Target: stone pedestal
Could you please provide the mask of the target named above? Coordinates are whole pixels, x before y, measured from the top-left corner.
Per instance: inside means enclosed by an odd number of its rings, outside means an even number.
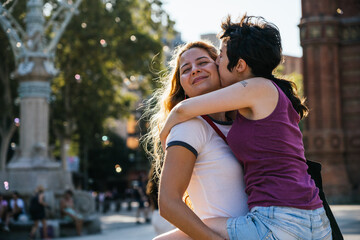
[[[18,191],[21,195],[26,196],[30,196],[34,194],[34,191],[38,185],[42,185],[46,190],[51,190],[57,195],[61,195],[67,189],[73,189],[73,185],[71,175],[71,173],[58,168],[48,169],[50,168],[37,168],[27,169],[8,169],[8,171],[0,173],[0,182],[2,183],[6,180],[9,184],[9,191]]]

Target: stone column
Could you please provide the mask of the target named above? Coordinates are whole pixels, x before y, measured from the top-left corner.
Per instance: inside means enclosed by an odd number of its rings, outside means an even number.
[[[321,0],[317,1],[307,0],[302,0],[302,17],[300,27],[301,44],[303,48],[303,55],[304,91],[310,111],[309,117],[305,119],[303,135],[307,159],[321,162],[323,166],[323,181],[325,193],[332,202],[353,202],[360,198],[359,184],[360,180],[356,171],[360,171],[360,143],[355,141],[357,145],[357,151],[349,142],[349,135],[354,135],[353,139],[360,139],[359,133],[360,113],[360,92],[356,91],[360,83],[360,72],[355,69],[360,69],[360,59],[355,57],[360,51],[359,45],[360,33],[359,25],[360,21],[359,15],[353,10],[359,7],[356,0],[349,0],[342,2],[331,0]],[[349,41],[345,40],[344,31],[351,25],[354,32],[354,38]],[[343,62],[352,54],[354,62]],[[357,125],[353,124],[350,130],[348,122],[358,121]],[[353,74],[352,78],[347,78],[345,72]],[[345,91],[352,90],[352,96],[347,95]],[[345,55],[344,51],[349,51]],[[351,106],[346,102],[351,102]],[[347,100],[350,96],[351,100]]]
[[[51,89],[49,80],[53,77],[45,69],[43,65],[44,59],[38,57],[28,60],[28,65],[33,65],[32,71],[27,74],[21,74],[21,71],[17,71],[16,74],[20,83],[18,91],[20,99],[20,148],[15,156],[7,167],[11,169],[24,168],[30,168],[34,167],[41,168],[58,168],[60,164],[49,158],[48,144],[49,120],[49,102]]]
[[[7,171],[0,175],[0,181],[8,181],[11,190],[16,190],[25,195],[30,195],[38,185],[43,185],[46,189],[54,191],[56,195],[62,194],[65,189],[73,188],[71,173],[61,168],[61,163],[51,158],[48,147],[49,125],[49,103],[51,90],[50,85],[51,79],[56,75],[57,71],[54,67],[54,53],[45,50],[46,42],[44,36],[44,30],[45,20],[42,13],[43,5],[43,0],[27,0],[27,13],[25,18],[26,30],[26,37],[24,37],[23,42],[18,42],[17,46],[22,48],[21,54],[17,56],[19,63],[14,74],[15,78],[19,81],[20,113],[20,144],[14,156],[7,166]]]

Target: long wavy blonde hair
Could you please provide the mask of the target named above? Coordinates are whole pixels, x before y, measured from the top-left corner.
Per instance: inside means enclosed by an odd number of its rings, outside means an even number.
[[[141,139],[145,150],[151,159],[155,172],[154,177],[159,178],[164,159],[164,153],[161,146],[159,134],[170,111],[180,102],[185,99],[185,93],[180,83],[179,61],[183,53],[192,48],[197,48],[204,49],[215,62],[218,55],[218,50],[214,45],[206,41],[194,41],[178,46],[174,51],[173,57],[169,63],[169,68],[166,74],[159,76],[160,86],[154,93],[150,99],[146,101],[146,108],[143,117],[148,118],[149,120],[149,128],[147,134]]]

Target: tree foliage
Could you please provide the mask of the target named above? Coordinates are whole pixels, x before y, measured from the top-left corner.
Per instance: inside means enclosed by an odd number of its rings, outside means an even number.
[[[83,2],[78,15],[73,18],[58,45],[56,62],[57,68],[61,70],[59,76],[55,78],[52,84],[53,100],[51,104],[51,129],[56,139],[71,138],[76,135],[80,144],[79,152],[82,159],[86,158],[85,150],[99,148],[99,140],[105,131],[104,121],[110,117],[118,118],[125,117],[135,108],[134,104],[140,96],[134,95],[125,89],[130,85],[137,85],[144,94],[151,92],[152,82],[159,70],[163,68],[163,58],[162,54],[163,40],[170,38],[174,34],[173,23],[167,14],[162,10],[160,1],[131,0],[104,1],[96,0],[88,0]],[[94,166],[90,163],[89,167]]]

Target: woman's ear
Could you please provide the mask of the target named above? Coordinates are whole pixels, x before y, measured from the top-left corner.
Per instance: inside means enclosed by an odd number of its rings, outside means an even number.
[[[237,64],[235,68],[238,73],[243,73],[247,68],[247,64],[243,59],[239,59]]]

